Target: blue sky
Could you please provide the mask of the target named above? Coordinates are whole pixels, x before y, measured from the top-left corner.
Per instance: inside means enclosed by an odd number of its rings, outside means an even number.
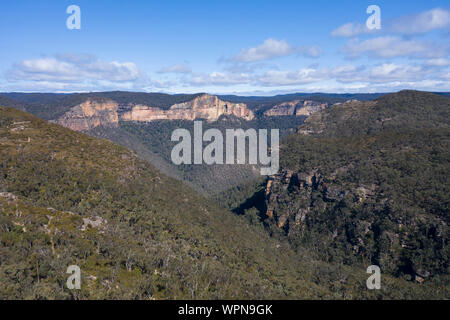
[[[301,1],[233,1],[199,1],[121,1],[117,0],[27,1],[2,1],[0,25],[0,91],[25,91],[58,92],[124,90],[178,93],[197,92],[247,94],[269,94],[290,92],[384,92],[409,88],[436,91],[450,91],[450,6],[448,1],[423,0],[419,1],[333,1],[329,0]],[[81,11],[81,30],[69,30],[66,26],[67,15],[66,8],[70,5],[78,5]],[[381,29],[374,32],[365,27],[370,14],[365,13],[369,5],[378,5],[381,11]]]

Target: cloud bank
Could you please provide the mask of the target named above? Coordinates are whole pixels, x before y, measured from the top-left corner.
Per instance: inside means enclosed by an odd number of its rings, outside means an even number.
[[[322,52],[321,48],[317,46],[308,46],[296,47],[291,45],[284,40],[279,40],[271,38],[265,40],[262,44],[256,47],[244,49],[237,55],[229,60],[235,62],[242,62],[246,63],[253,62],[257,62],[269,60],[276,58],[289,56],[295,54],[303,55],[303,56],[315,58],[319,56]]]

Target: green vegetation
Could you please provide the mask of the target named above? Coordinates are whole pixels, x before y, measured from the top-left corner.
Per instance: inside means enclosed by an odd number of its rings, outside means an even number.
[[[0,105],[4,106],[16,108],[17,104],[21,106],[20,110],[26,111],[46,120],[56,119],[61,116],[75,106],[84,102],[88,99],[101,101],[106,99],[115,101],[120,104],[126,105],[131,104],[140,104],[167,109],[173,104],[185,102],[191,100],[201,94],[186,94],[172,95],[160,93],[127,92],[123,91],[113,91],[111,92],[101,92],[83,93],[65,94],[43,93],[7,93],[0,95],[0,102],[5,102]],[[8,101],[2,100],[8,97]]]
[[[223,207],[233,209],[234,214],[204,198],[178,181],[162,174],[147,162],[140,160],[135,153],[106,140],[94,138],[54,125],[23,112],[8,108],[0,109],[0,299],[273,299],[286,298],[309,299],[449,299],[448,255],[449,153],[448,98],[416,92],[403,92],[379,99],[375,105],[352,103],[331,108],[309,119],[299,132],[286,137],[281,150],[282,172],[272,179],[271,191],[266,193],[264,181],[248,182],[212,196]],[[164,164],[167,148],[162,145],[177,122],[164,122],[152,128],[121,123],[117,134],[122,143],[131,142],[137,151],[159,157]],[[382,268],[382,289],[371,291],[366,288],[366,267],[374,262]],[[75,264],[82,268],[82,290],[69,290],[65,287],[67,266]],[[236,119],[221,119],[214,127],[223,123],[224,128]],[[365,118],[381,119],[382,126]],[[287,124],[285,132],[289,133],[292,124]],[[429,115],[432,110],[441,116]],[[394,119],[386,128],[388,118]],[[303,130],[316,133],[304,135]]]
[[[91,138],[10,109],[1,109],[1,157],[0,172],[2,191],[14,194],[20,201],[2,205],[1,249],[3,253],[0,268],[2,281],[1,296],[5,298],[27,298],[32,297],[58,298],[74,294],[73,298],[204,298],[261,297],[262,293],[275,297],[282,297],[285,278],[278,284],[272,282],[272,273],[278,257],[269,250],[274,244],[255,232],[249,230],[230,214],[216,208],[176,181],[161,175],[145,162],[140,161],[129,151],[106,141]],[[68,292],[58,280],[65,277],[65,268],[70,264],[78,264],[86,274],[98,278],[92,286],[85,286],[80,293]],[[93,218],[98,216],[107,221],[103,230],[80,231],[81,218]],[[54,232],[46,233],[46,225],[56,226]],[[255,238],[266,245],[259,247],[254,246]],[[16,223],[24,224],[25,229],[16,227]],[[54,221],[46,216],[56,214]],[[250,233],[253,237],[245,238]]]
[[[260,97],[256,96],[246,97],[231,95],[220,96],[222,100],[238,103],[246,103],[249,108],[251,109],[259,116],[263,115],[264,112],[274,106],[274,105],[289,101],[298,100],[312,100],[319,103],[326,103],[330,104],[339,103],[354,99],[362,101],[366,101],[375,99],[383,95],[379,93],[371,94],[338,94],[316,93],[293,93],[295,94],[275,95],[277,96]]]
[[[0,106],[6,106],[20,110],[25,111],[25,107],[24,104],[9,98],[5,96],[0,94]]]
[[[401,91],[401,92],[384,96],[376,100],[376,102],[358,103],[350,103],[326,109],[324,112],[318,113],[309,118],[303,129],[311,130],[321,137],[336,137],[334,138],[371,134],[388,130],[417,130],[431,128],[448,128],[450,119],[449,98],[442,96],[424,92],[412,91]]]
[[[410,90],[382,97],[375,102],[363,103],[351,103],[332,107],[309,118],[296,134],[287,137],[282,145],[280,158],[282,169],[280,174],[272,178],[270,191],[265,199],[263,209],[259,201],[259,216],[271,233],[280,239],[287,238],[295,250],[308,250],[315,258],[334,264],[354,265],[359,263],[379,265],[383,271],[400,278],[414,281],[434,283],[438,286],[449,286],[449,234],[448,222],[450,186],[448,180],[450,173],[450,98]],[[264,214],[270,211],[274,218]]]
[[[0,177],[1,181],[0,214],[0,298],[5,299],[53,299],[72,298],[76,299],[121,298],[131,299],[230,298],[346,298],[386,296],[395,297],[399,292],[372,293],[364,289],[366,275],[361,269],[356,272],[343,266],[331,267],[308,258],[306,254],[299,259],[285,244],[270,238],[259,228],[248,226],[243,219],[218,208],[178,182],[159,173],[145,162],[141,161],[131,152],[108,141],[96,139],[45,122],[25,113],[10,109],[0,108]],[[80,265],[83,276],[82,291],[71,291],[65,288],[66,267],[73,264]],[[387,279],[387,289],[400,286],[394,279]],[[100,220],[102,224],[95,226],[83,219]],[[345,286],[338,283],[345,278]]]
[[[108,128],[98,127],[86,133],[95,137],[105,138],[115,142],[136,152],[139,157],[148,161],[164,173],[172,177],[180,179],[202,194],[209,197],[240,184],[257,179],[260,175],[259,169],[255,166],[249,165],[184,165],[176,166],[171,163],[171,152],[176,143],[171,141],[172,132],[178,128],[184,128],[190,131],[193,137],[193,122],[185,120],[175,120],[167,121],[161,120],[148,123],[120,122],[120,128]],[[215,128],[220,130],[225,134],[225,129],[232,129],[241,128],[245,130],[252,128],[258,129],[262,128],[267,129],[276,128],[280,129],[280,135],[285,136],[293,132],[296,127],[304,122],[304,117],[261,117],[251,121],[247,121],[233,117],[222,116],[218,121],[210,123],[203,121],[203,129]]]
[[[192,94],[176,94],[172,95],[161,93],[152,93],[119,91],[105,92],[78,93],[68,94],[42,93],[2,93],[0,97],[3,106],[12,107],[21,106],[20,109],[31,113],[46,120],[55,119],[67,112],[70,108],[83,102],[89,99],[111,99],[123,105],[134,104],[142,104],[165,109],[169,108],[173,104],[185,102],[194,99],[202,93]],[[296,94],[281,95],[270,97],[247,97],[228,95],[219,96],[222,100],[238,103],[245,103],[258,115],[262,115],[264,111],[268,109],[276,104],[297,99],[308,100],[313,100],[318,102],[331,104],[348,100],[353,99],[364,101],[375,99],[383,94],[324,94],[320,93],[312,94],[304,94],[298,93]]]

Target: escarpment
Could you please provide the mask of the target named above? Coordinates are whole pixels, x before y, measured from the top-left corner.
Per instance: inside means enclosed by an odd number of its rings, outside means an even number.
[[[283,229],[287,235],[293,235],[305,230],[309,217],[312,212],[317,210],[321,211],[325,209],[323,205],[316,201],[318,195],[328,202],[341,201],[348,192],[337,187],[327,184],[324,177],[320,174],[318,170],[312,170],[308,172],[297,172],[286,169],[268,179],[265,191],[265,201],[266,215],[279,229]]]
[[[365,102],[351,101],[328,108],[309,117],[296,133],[285,139],[280,149],[280,173],[270,178],[265,189],[263,220],[272,232],[287,236],[291,244],[297,248],[306,247],[317,253],[321,259],[339,261],[349,264],[360,263],[378,265],[385,272],[394,275],[406,275],[410,279],[423,279],[448,273],[448,252],[448,170],[449,124],[448,120],[449,98],[427,93],[406,91]]]
[[[321,103],[308,100],[304,101],[300,100],[294,100],[292,101],[286,102],[279,104],[275,105],[264,113],[267,116],[288,116],[292,115],[301,116],[309,116],[314,113],[321,110],[325,109],[328,105],[327,103]]]
[[[306,246],[320,249],[318,255],[325,259],[334,259],[345,256],[348,261],[360,261],[379,265],[387,272],[393,274],[400,272],[409,274],[414,278],[439,274],[445,271],[445,265],[436,265],[433,261],[438,257],[446,254],[445,244],[448,227],[443,217],[423,213],[413,218],[414,211],[410,208],[397,208],[397,204],[377,184],[361,184],[343,185],[335,175],[324,175],[317,169],[303,172],[285,169],[267,181],[265,192],[265,221],[272,231],[284,234],[294,246]],[[424,240],[422,256],[417,256],[418,243],[411,238]],[[337,174],[342,177],[342,173]]]
[[[175,104],[166,109],[144,105],[136,104],[121,105],[113,100],[99,100],[90,99],[79,105],[75,106],[54,122],[76,131],[83,131],[90,130],[98,126],[117,126],[119,121],[151,122],[157,120],[189,120],[204,119],[208,121],[217,121],[221,115],[231,115],[248,121],[254,118],[253,112],[247,108],[246,104],[242,103],[233,103],[221,100],[216,96],[205,94],[186,102]]]
[[[270,177],[267,182],[265,190],[265,201],[266,215],[276,223],[277,227],[286,231],[286,233],[291,235],[305,230],[309,220],[309,214],[318,213],[324,213],[327,208],[332,209],[342,201],[346,200],[352,205],[357,206],[373,198],[376,188],[374,185],[367,185],[355,186],[352,188],[346,188],[336,182],[336,175],[349,170],[344,167],[336,169],[336,172],[329,176],[322,175],[319,170],[315,169],[307,172],[299,172],[285,169],[278,174]],[[288,206],[284,206],[287,202]]]
[[[101,125],[108,126],[117,126],[119,121],[118,108],[118,104],[111,100],[105,100],[99,101],[90,99],[81,104],[74,107],[59,118],[53,121],[54,122],[70,129],[77,131],[84,131],[89,130]]]
[[[121,119],[127,121],[142,121],[165,120],[186,120],[205,119],[209,121],[216,121],[222,115],[232,115],[245,120],[252,120],[254,116],[253,112],[247,108],[246,104],[240,103],[233,103],[220,100],[217,96],[215,96],[204,94],[190,101],[173,105],[167,110],[141,105],[134,106],[130,111],[124,113]]]

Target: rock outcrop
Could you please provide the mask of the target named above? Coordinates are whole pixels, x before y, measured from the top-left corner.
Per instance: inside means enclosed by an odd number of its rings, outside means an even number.
[[[83,103],[72,108],[72,109],[56,120],[54,122],[70,129],[77,131],[84,131],[89,130],[101,125],[108,126],[117,126],[119,121],[118,108],[118,104],[112,100],[104,100],[100,101],[92,100],[88,100]]]
[[[155,107],[143,105],[127,105],[123,106],[112,100],[98,100],[90,99],[81,104],[74,107],[59,118],[53,122],[61,125],[76,131],[86,131],[94,128],[98,126],[117,126],[120,120],[127,121],[148,122],[158,120],[187,120],[204,119],[208,121],[217,121],[221,115],[232,115],[248,121],[254,118],[253,112],[247,108],[246,104],[240,103],[233,103],[224,101],[215,96],[204,94],[192,100],[182,103],[172,105],[167,110]]]
[[[325,103],[320,103],[308,100],[304,101],[300,100],[293,100],[293,101],[281,103],[274,106],[263,114],[267,116],[288,116],[292,115],[301,116],[309,116],[314,113],[323,110],[329,105]]]
[[[158,108],[140,105],[134,106],[130,111],[126,112],[122,115],[121,119],[127,121],[143,121],[147,122],[155,120],[186,120],[205,119],[209,121],[217,121],[221,115],[232,115],[247,120],[252,120],[254,116],[253,112],[247,108],[246,104],[240,103],[233,103],[220,100],[217,96],[215,96],[204,94],[190,101],[173,105],[167,110],[163,110]]]
[[[295,172],[290,170],[283,170],[278,174],[270,177],[267,183],[265,191],[265,200],[266,216],[275,223],[279,229],[284,229],[287,234],[293,234],[301,231],[313,204],[312,197],[312,192],[321,192],[325,198],[330,191],[323,179],[322,175],[316,170],[304,173]],[[344,195],[342,191],[334,190],[330,193],[334,195],[339,194],[338,198]],[[291,194],[295,194],[297,201],[291,201]],[[282,202],[289,203],[288,207],[280,206]]]

